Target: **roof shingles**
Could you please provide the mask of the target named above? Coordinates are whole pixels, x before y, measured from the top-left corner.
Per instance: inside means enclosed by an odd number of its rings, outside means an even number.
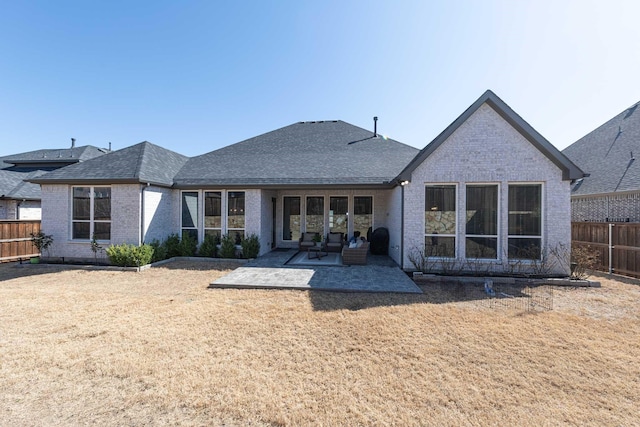
[[[572,189],[572,195],[586,195],[640,190],[640,162],[636,161],[635,157],[640,155],[640,111],[636,110],[639,103],[624,111],[566,148],[563,153],[590,175]]]

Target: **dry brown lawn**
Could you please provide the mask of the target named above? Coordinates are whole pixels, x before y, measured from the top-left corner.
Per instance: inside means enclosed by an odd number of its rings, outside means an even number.
[[[553,311],[527,312],[491,306],[436,285],[424,286],[427,295],[349,294],[299,291],[206,289],[211,281],[233,267],[196,263],[177,263],[139,273],[106,271],[61,271],[54,268],[0,266],[0,424],[13,426],[50,425],[457,425],[640,425],[640,286],[602,279],[602,288],[556,289]]]

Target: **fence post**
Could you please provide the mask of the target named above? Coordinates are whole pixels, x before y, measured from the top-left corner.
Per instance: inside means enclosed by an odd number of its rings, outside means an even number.
[[[614,248],[613,244],[612,231],[615,224],[611,223],[609,223],[609,261],[608,259],[609,266],[608,271],[609,269],[609,274],[612,274],[613,270],[612,265],[613,247]]]

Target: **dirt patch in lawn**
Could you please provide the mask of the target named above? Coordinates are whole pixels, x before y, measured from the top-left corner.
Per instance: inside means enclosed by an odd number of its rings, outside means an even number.
[[[553,311],[533,312],[486,306],[481,299],[462,298],[445,285],[423,286],[426,295],[346,294],[306,291],[207,289],[208,284],[236,265],[178,262],[139,273],[0,266],[0,420],[7,425],[160,425],[564,425],[634,425],[640,400],[640,286],[602,279],[602,288],[555,288]]]

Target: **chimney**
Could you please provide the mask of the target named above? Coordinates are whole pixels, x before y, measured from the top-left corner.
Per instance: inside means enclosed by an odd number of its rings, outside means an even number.
[[[108,151],[111,152],[112,150],[112,144],[113,143],[109,142],[109,144],[108,148],[109,146]]]
[[[377,123],[378,117],[376,116],[373,117],[374,123],[374,137],[377,137]]]
[[[71,138],[71,148],[74,148],[75,146],[75,140],[76,142],[75,138]]]

